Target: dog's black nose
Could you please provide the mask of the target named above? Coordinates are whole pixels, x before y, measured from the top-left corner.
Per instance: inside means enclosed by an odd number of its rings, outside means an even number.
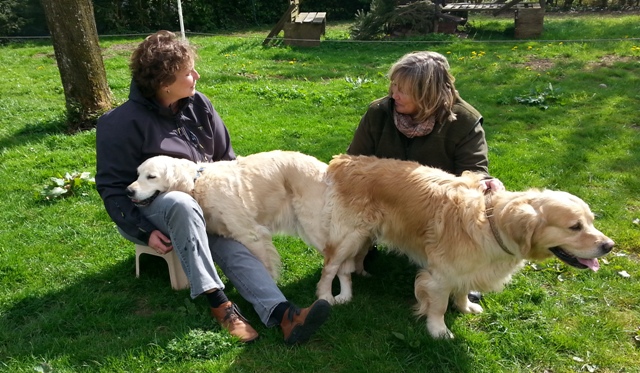
[[[133,189],[129,188],[127,188],[126,191],[126,195],[130,198],[131,198],[135,195],[135,191]]]
[[[613,248],[615,244],[611,239],[604,241],[600,246],[600,250],[605,253],[609,253]]]

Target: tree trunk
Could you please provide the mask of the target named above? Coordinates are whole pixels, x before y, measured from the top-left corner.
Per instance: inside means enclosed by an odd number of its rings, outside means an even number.
[[[67,114],[67,125],[70,132],[94,128],[98,117],[112,106],[112,95],[107,82],[105,69],[101,54],[93,10],[92,0],[41,0],[51,37],[65,95]]]

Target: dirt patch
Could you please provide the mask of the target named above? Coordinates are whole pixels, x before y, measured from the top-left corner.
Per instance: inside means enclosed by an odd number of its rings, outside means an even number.
[[[554,67],[555,63],[550,59],[546,59],[536,58],[532,56],[530,60],[517,66],[522,67],[526,67],[531,70],[538,71],[546,71]]]
[[[137,304],[137,309],[133,312],[137,315],[142,316],[149,316],[153,314],[153,310],[150,308],[146,299],[138,299]]]
[[[598,61],[594,61],[587,64],[586,69],[591,70],[597,68],[605,67],[609,67],[613,66],[617,62],[629,62],[633,60],[633,58],[628,56],[604,55],[606,56],[601,57]]]

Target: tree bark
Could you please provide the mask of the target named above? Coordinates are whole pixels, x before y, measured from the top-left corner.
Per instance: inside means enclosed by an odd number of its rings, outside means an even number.
[[[94,128],[98,117],[112,106],[113,98],[107,82],[105,69],[101,54],[93,10],[92,0],[41,0],[51,37],[65,95],[67,115],[67,125],[70,132],[74,132]]]

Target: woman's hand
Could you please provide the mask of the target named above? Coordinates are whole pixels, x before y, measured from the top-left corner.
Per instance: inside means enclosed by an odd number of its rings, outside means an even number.
[[[499,179],[495,178],[491,178],[487,179],[481,180],[481,188],[483,192],[489,189],[493,191],[504,191],[505,189],[504,185],[503,184]]]
[[[169,252],[173,249],[170,239],[158,230],[153,230],[149,238],[148,246],[154,249],[159,254],[163,255]]]

